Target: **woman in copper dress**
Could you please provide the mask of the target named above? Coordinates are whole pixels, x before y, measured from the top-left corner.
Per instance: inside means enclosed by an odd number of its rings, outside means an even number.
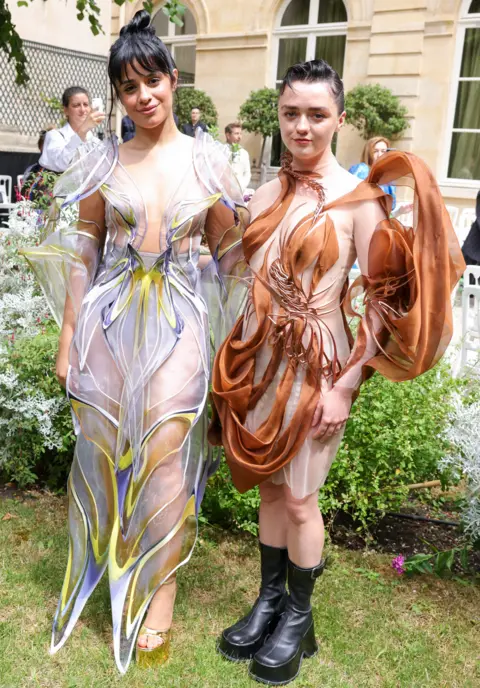
[[[222,633],[218,646],[221,653],[232,660],[251,659],[250,674],[259,681],[275,685],[287,683],[297,676],[303,656],[311,657],[317,650],[310,600],[316,579],[323,571],[324,528],[317,498],[340,444],[351,406],[362,380],[375,370],[395,381],[409,380],[434,366],[444,352],[452,332],[450,294],[464,267],[463,259],[435,180],[425,164],[413,155],[395,151],[383,155],[363,182],[340,167],[331,150],[331,140],[345,120],[343,86],[338,74],[323,60],[315,60],[289,68],[280,91],[279,116],[282,138],[288,150],[278,178],[258,189],[250,205],[252,220],[244,235],[242,248],[254,276],[246,310],[218,352],[213,370],[213,395],[218,416],[210,431],[210,441],[223,443],[235,486],[242,492],[260,484],[260,510],[261,592],[249,614]],[[396,183],[401,179],[415,190],[413,228],[389,218],[392,200],[378,185]],[[363,308],[354,344],[345,318],[362,295]],[[347,293],[349,271],[357,258],[362,274]]]

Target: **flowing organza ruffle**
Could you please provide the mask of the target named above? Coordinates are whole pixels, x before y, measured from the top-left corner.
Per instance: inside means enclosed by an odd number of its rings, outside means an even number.
[[[414,155],[395,151],[384,156],[372,168],[369,179],[342,197],[302,217],[296,208],[296,177],[288,167],[280,172],[280,192],[274,203],[254,220],[244,235],[245,256],[250,263],[259,257],[248,307],[218,351],[213,372],[213,396],[218,416],[210,431],[211,442],[223,443],[235,485],[242,492],[269,478],[286,480],[299,498],[316,490],[323,482],[339,445],[339,435],[323,444],[311,438],[311,423],[321,394],[334,385],[356,389],[360,380],[375,370],[395,381],[411,379],[431,368],[443,354],[452,335],[451,291],[463,272],[464,263],[456,237],[435,180],[425,164]],[[414,195],[414,222],[411,228],[394,219],[385,219],[375,228],[361,228],[350,241],[354,254],[347,248],[346,227],[335,226],[335,208],[345,219],[349,206],[378,200],[388,218],[392,202],[378,184],[410,185]],[[347,361],[341,349],[350,336],[344,313],[357,315],[353,302],[358,299],[363,303],[355,346]],[[348,273],[357,251],[368,256],[368,264],[347,294]],[[297,478],[288,480],[291,462],[297,467]]]

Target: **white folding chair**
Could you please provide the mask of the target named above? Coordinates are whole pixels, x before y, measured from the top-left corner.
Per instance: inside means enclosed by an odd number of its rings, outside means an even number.
[[[460,209],[456,206],[447,205],[445,206],[450,216],[451,220],[452,223],[454,227],[457,225],[459,218],[460,213]]]
[[[8,175],[0,175],[0,195],[4,198],[3,203],[11,203],[12,199],[12,177]]]
[[[468,266],[464,273],[463,281],[462,304],[462,337],[460,369],[463,370],[467,365],[478,369],[480,358],[480,266]],[[469,361],[469,353],[474,355],[470,355]]]
[[[455,230],[461,247],[462,246],[470,230],[472,224],[476,218],[475,210],[472,208],[464,208],[461,212],[458,220],[456,224],[454,223]]]

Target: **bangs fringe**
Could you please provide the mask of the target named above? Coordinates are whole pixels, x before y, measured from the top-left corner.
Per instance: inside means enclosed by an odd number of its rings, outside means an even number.
[[[136,73],[141,75],[139,68],[151,73],[158,71],[172,78],[175,67],[175,63],[168,50],[161,40],[156,37],[141,38],[137,36],[128,36],[128,39],[120,39],[116,42],[121,44],[112,48],[108,69],[110,81],[117,91],[117,84],[125,79],[128,66]]]

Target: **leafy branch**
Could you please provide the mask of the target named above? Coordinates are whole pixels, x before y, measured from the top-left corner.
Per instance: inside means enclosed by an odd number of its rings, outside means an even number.
[[[15,27],[6,0],[0,0],[0,50],[6,53],[8,61],[14,61],[16,75],[15,82],[19,85],[26,85],[29,80],[27,69],[27,59],[25,55],[23,42]],[[86,18],[89,24],[91,32],[95,36],[105,32],[99,20],[100,8],[95,0],[76,0],[77,20],[82,21]],[[178,26],[183,26],[182,18],[186,8],[177,0],[168,0],[161,10],[169,17],[169,20]],[[143,6],[151,15],[154,8],[152,0],[145,0]],[[28,7],[33,0],[17,0],[17,7]],[[128,0],[114,0],[117,5],[122,6]]]
[[[249,132],[257,134],[262,136],[262,145],[260,157],[261,173],[261,179],[260,183],[266,182],[266,166],[264,163],[264,155],[267,138],[276,134],[279,130],[279,126],[277,109],[278,103],[278,90],[269,88],[263,88],[251,92],[248,98],[241,107],[239,115],[244,129]]]
[[[26,69],[27,61],[23,47],[23,42],[18,33],[15,26],[12,21],[12,17],[5,0],[0,0],[0,50],[6,53],[8,62],[13,60],[15,64],[16,76],[15,82],[20,85],[25,85],[29,79]],[[27,5],[26,1],[20,1],[18,6]]]
[[[356,128],[365,140],[375,136],[384,136],[390,139],[398,139],[409,126],[407,117],[408,113],[407,108],[401,104],[400,99],[392,93],[389,89],[378,84],[359,84],[347,93],[345,101],[346,111],[346,122]]]

